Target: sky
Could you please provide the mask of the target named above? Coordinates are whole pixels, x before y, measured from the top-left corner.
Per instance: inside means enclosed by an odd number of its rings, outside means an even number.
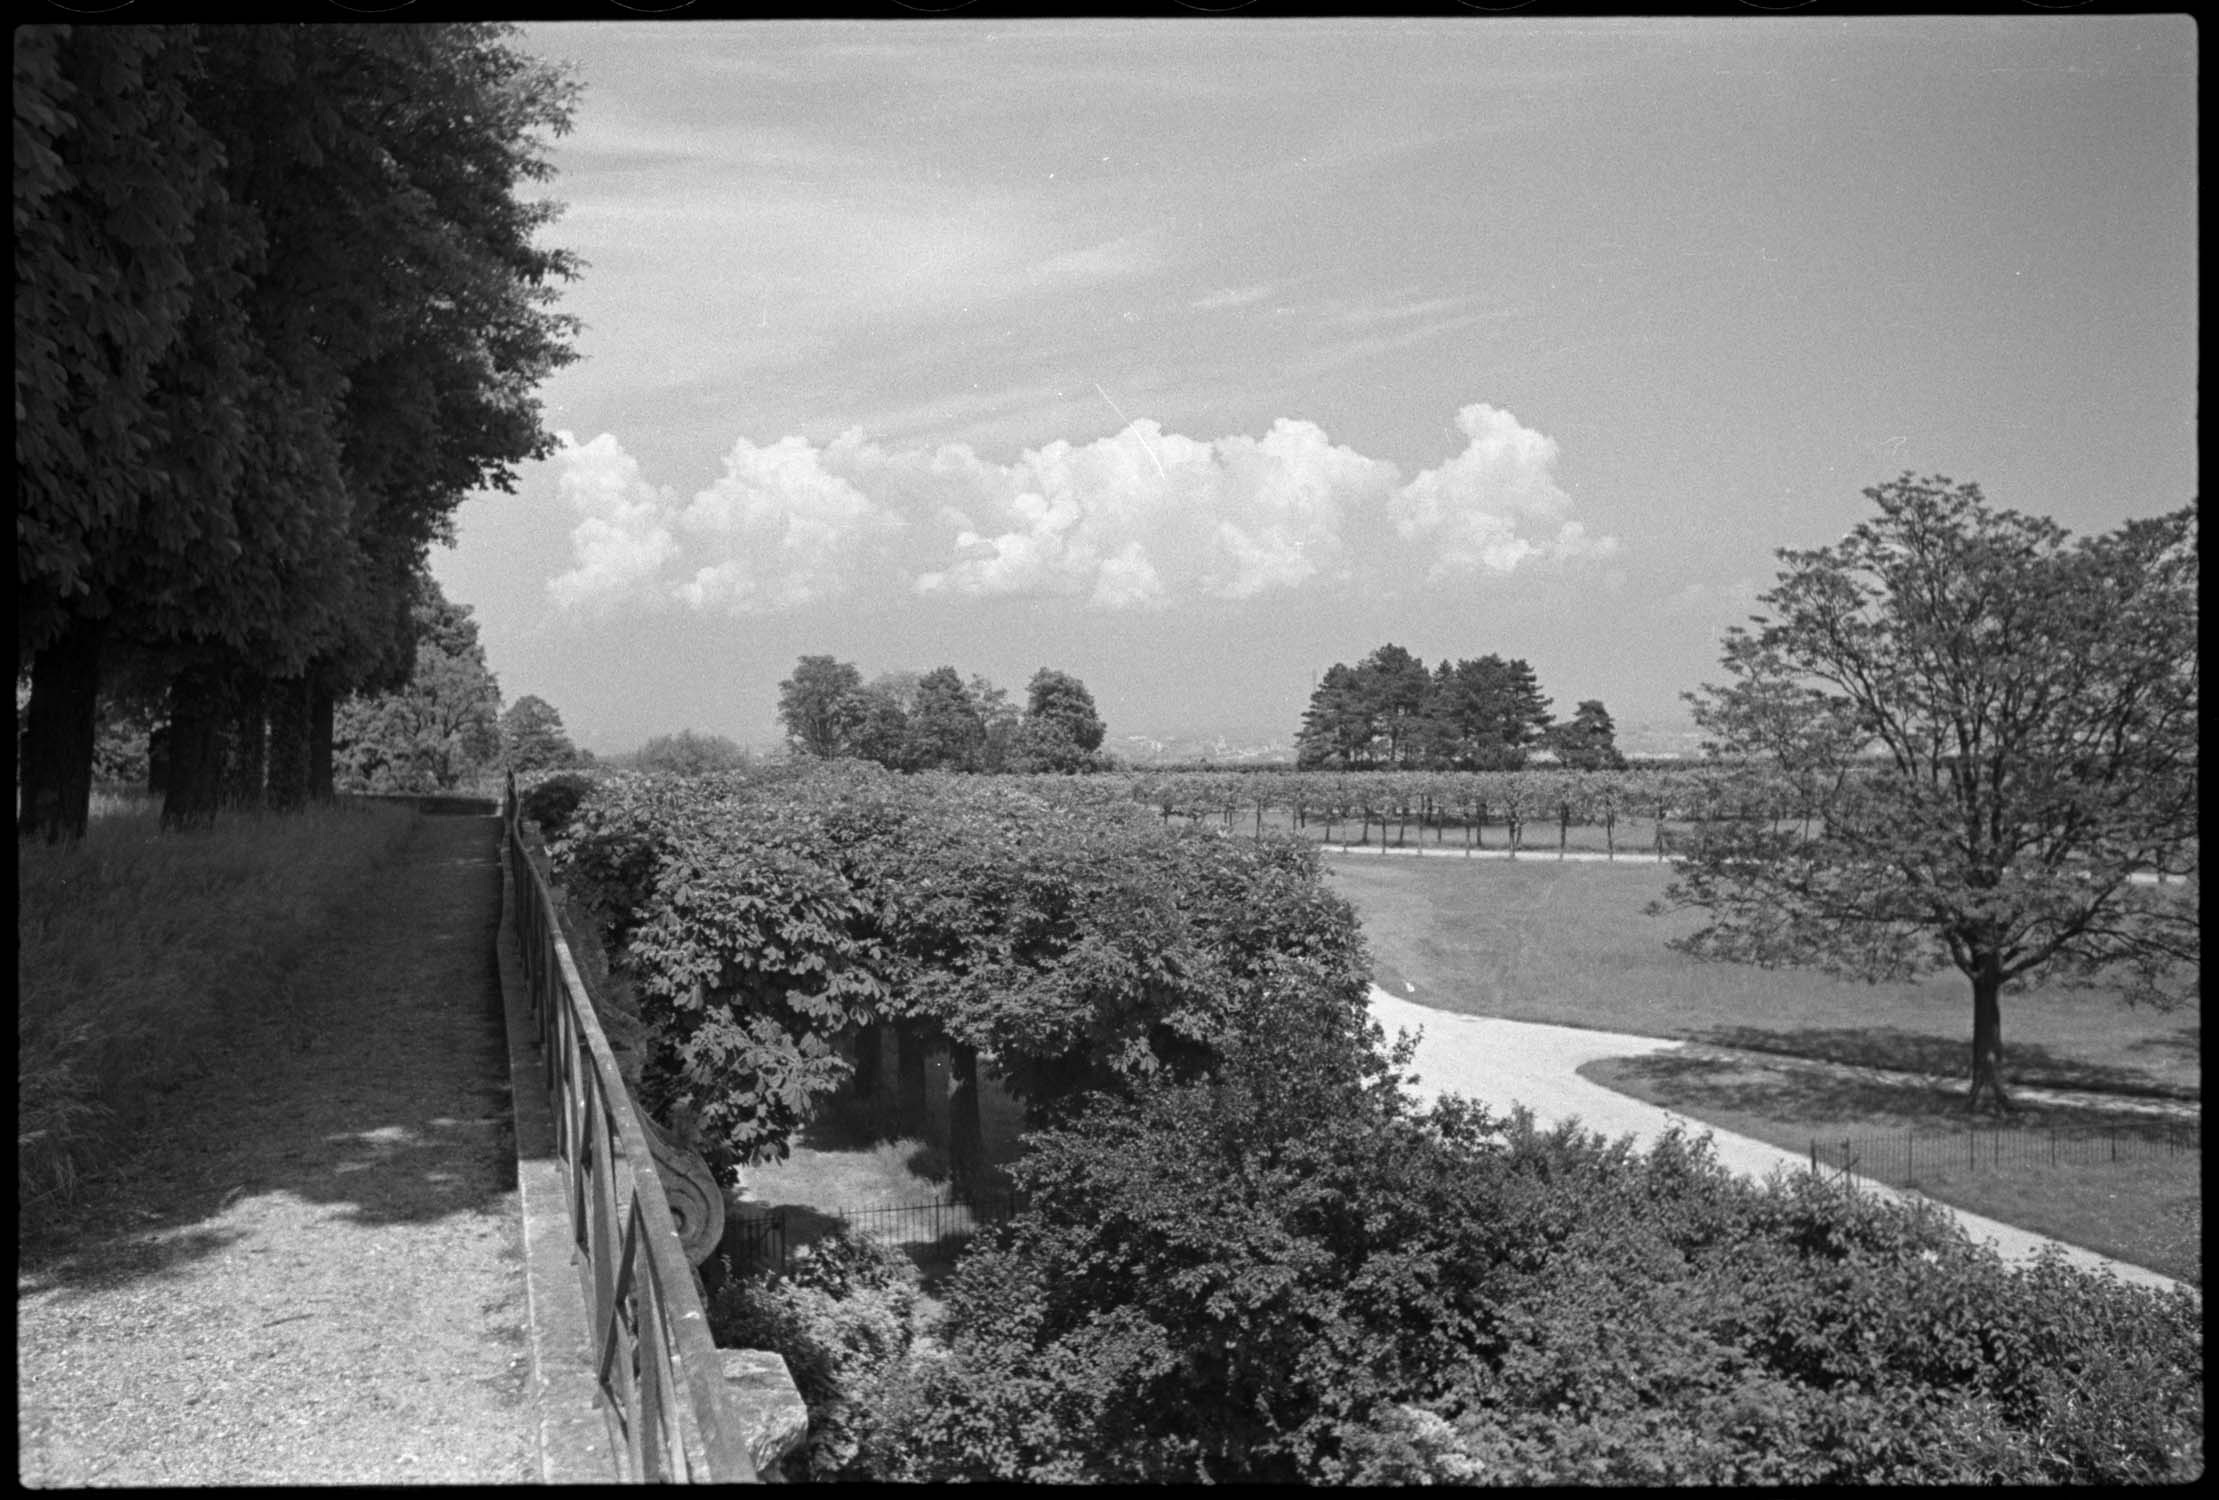
[[[1909,470],[1979,483],[1990,500],[2091,534],[2184,505],[2197,493],[2197,31],[2185,16],[1926,18],[592,22],[524,26],[519,43],[583,83],[574,128],[548,148],[564,213],[544,236],[587,262],[563,293],[582,357],[541,387],[555,456],[526,466],[516,493],[472,496],[432,569],[451,599],[471,605],[503,693],[546,698],[580,744],[609,753],[682,728],[775,745],[778,684],[810,653],[881,672],[951,666],[1022,695],[1042,666],[1078,675],[1118,735],[1291,739],[1319,675],[1391,641],[1430,662],[1493,654],[1529,661],[1560,718],[1599,698],[1623,727],[1685,725],[1684,692],[1718,679],[1719,640],[1778,574],[1777,549],[1829,544],[1872,511],[1863,491]]]

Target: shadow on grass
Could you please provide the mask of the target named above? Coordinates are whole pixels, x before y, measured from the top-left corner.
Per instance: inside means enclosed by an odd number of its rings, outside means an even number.
[[[1889,1027],[1810,1027],[1786,1030],[1742,1026],[1713,1027],[1696,1035],[1700,1042],[1741,1051],[1914,1074],[1926,1079],[1964,1081],[1970,1071],[1969,1038],[1963,1041]],[[2004,1060],[2007,1081],[2016,1085],[2162,1097],[2197,1097],[2164,1085],[2140,1069],[2094,1063],[2061,1055],[2037,1044],[2007,1041]],[[2141,1046],[2165,1046],[2171,1039],[2155,1037]],[[2176,1044],[2194,1050],[2195,1042]]]
[[[1772,1057],[1677,1050],[1608,1060],[1580,1068],[1582,1075],[1677,1111],[1749,1133],[1745,1121],[1769,1121],[1808,1131],[1920,1129],[1962,1130],[1976,1127],[1965,1111],[1966,1087],[1962,1081],[1897,1081],[1835,1071]],[[2163,1141],[2180,1123],[2163,1115],[2129,1115],[2070,1105],[2022,1103],[2005,1125],[2065,1128],[2096,1126]],[[1977,1128],[1993,1128],[1995,1122],[1983,1114]]]
[[[344,1234],[320,1225],[423,1225],[461,1213],[512,1215],[517,1166],[502,995],[494,942],[500,895],[494,823],[452,820],[424,825],[397,864],[318,937],[317,959],[287,988],[227,1012],[232,998],[213,995],[204,1027],[208,1063],[134,1101],[136,1129],[76,1198],[26,1224],[19,1204],[18,1291],[88,1291],[181,1274],[250,1238],[285,1237],[319,1255],[354,1254]]]

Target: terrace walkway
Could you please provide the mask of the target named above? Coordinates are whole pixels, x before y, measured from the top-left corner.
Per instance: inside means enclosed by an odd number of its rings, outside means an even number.
[[[396,862],[332,931],[317,964],[300,970],[296,1008],[263,1024],[197,1079],[163,1101],[150,1146],[88,1210],[69,1241],[18,1258],[19,1480],[37,1486],[532,1482],[540,1478],[506,1043],[495,941],[502,892],[495,817],[421,817]]]

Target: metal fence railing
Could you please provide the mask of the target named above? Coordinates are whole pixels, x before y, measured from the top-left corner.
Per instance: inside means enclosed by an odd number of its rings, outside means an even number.
[[[891,1244],[934,1245],[965,1239],[987,1225],[1007,1219],[1023,1209],[1023,1194],[1015,1192],[894,1207],[837,1210],[830,1216],[851,1230]],[[803,1247],[807,1238],[786,1208],[751,1213],[740,1209],[727,1223],[724,1245],[733,1256],[735,1271],[788,1270],[794,1252]]]
[[[730,1401],[701,1300],[638,1114],[556,917],[553,892],[523,838],[512,775],[502,803],[504,853],[519,941],[571,1208],[573,1243],[585,1291],[598,1381],[630,1482],[756,1482],[742,1421]]]
[[[1973,1171],[2032,1166],[2089,1166],[2176,1157],[2201,1151],[2200,1121],[2170,1125],[2097,1127],[2003,1127],[1948,1131],[1913,1131],[1811,1139],[1810,1160],[1813,1171],[1825,1168],[1895,1185],[1913,1182],[1921,1172]]]

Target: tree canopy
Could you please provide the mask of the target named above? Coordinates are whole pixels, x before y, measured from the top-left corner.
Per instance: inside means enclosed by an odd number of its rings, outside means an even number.
[[[575,86],[512,48],[501,26],[439,25],[28,27],[17,34],[19,652],[33,679],[20,830],[79,832],[103,654],[134,653],[168,667],[174,827],[200,821],[218,764],[262,765],[254,740],[285,721],[286,765],[269,762],[273,793],[302,779],[289,766],[302,714],[328,715],[332,691],[391,684],[409,671],[406,618],[414,574],[468,492],[513,487],[515,465],[550,449],[532,388],[572,355],[573,320],[549,310],[553,282],[576,274],[574,258],[536,242],[558,206],[519,192],[549,175],[541,133],[566,129]]]
[[[2004,1108],[2000,995],[2059,975],[2121,985],[2133,999],[2178,1001],[2197,985],[2197,559],[2194,506],[2077,541],[2049,520],[1990,505],[1975,485],[1909,475],[1865,492],[1877,510],[1834,546],[1780,552],[1785,566],[1755,627],[1729,630],[1723,660],[1731,681],[1688,695],[1719,756],[1761,758],[1816,797],[1824,824],[1815,834],[1728,823],[1680,863],[1668,902],[1707,909],[1711,922],[1684,944],[1699,957],[1808,965],[1877,979],[1955,967],[1973,988],[1972,1095]],[[2187,878],[2190,888],[2154,884],[2158,875]]]
[[[559,712],[542,698],[528,694],[521,697],[502,713],[499,726],[504,760],[508,769],[521,774],[533,771],[566,768],[580,763],[581,755],[565,731]]]
[[[1376,649],[1353,667],[1337,662],[1325,672],[1306,709],[1297,740],[1298,765],[1306,769],[1508,770],[1523,765],[1529,752],[1549,741],[1551,713],[1532,667],[1522,659],[1507,661],[1497,655],[1440,663],[1431,673],[1405,649],[1391,643]],[[1589,701],[1607,727],[1608,717],[1599,701]]]
[[[822,759],[854,757],[902,771],[1057,772],[1098,769],[1102,764],[1097,752],[1107,732],[1089,692],[1077,676],[1044,667],[1034,674],[1022,712],[1009,703],[1007,692],[976,673],[967,681],[950,665],[923,674],[905,671],[883,673],[866,684],[858,668],[827,655],[802,656],[793,674],[780,684],[779,712],[790,745],[801,754]]]
[[[420,594],[414,613],[417,637],[414,664],[407,683],[386,692],[353,696],[338,705],[334,730],[334,767],[345,789],[372,792],[450,791],[499,761],[503,747],[499,684],[487,664],[470,606],[450,603],[428,573],[419,582]]]

